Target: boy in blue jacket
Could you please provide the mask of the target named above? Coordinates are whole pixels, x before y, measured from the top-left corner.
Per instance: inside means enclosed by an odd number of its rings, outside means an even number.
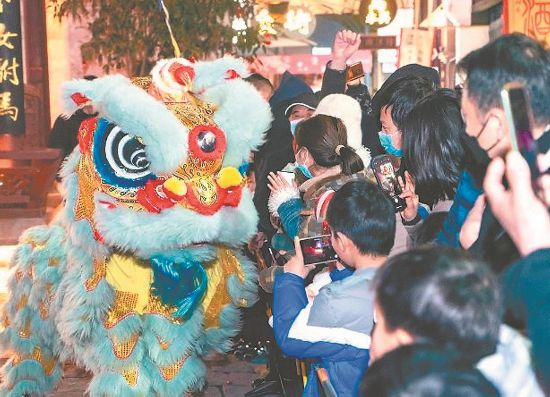
[[[276,342],[286,355],[301,359],[312,358],[316,361],[310,372],[303,396],[321,396],[313,367],[318,366],[325,368],[338,397],[357,396],[359,383],[369,361],[370,336],[373,322],[373,298],[370,284],[377,269],[385,262],[394,242],[395,228],[394,207],[388,198],[374,184],[364,181],[354,181],[346,184],[336,192],[328,207],[326,220],[331,230],[331,243],[341,262],[355,271],[351,276],[330,283],[321,289],[313,301],[309,304],[304,287],[304,279],[310,269],[305,266],[299,242],[295,240],[296,255],[285,266],[285,272],[276,277],[274,291],[273,322]]]

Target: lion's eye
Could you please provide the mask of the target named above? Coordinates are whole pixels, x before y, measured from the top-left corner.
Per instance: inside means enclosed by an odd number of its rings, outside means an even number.
[[[98,128],[94,137],[94,155],[98,171],[105,183],[127,188],[142,186],[148,179],[154,177],[149,168],[150,164],[147,158],[144,145],[135,138],[122,131],[119,126],[109,123],[102,119],[98,124]]]
[[[216,148],[217,139],[215,134],[211,131],[205,130],[207,131],[201,131],[198,135],[197,140],[198,146],[203,152],[208,153],[209,153],[213,152]]]

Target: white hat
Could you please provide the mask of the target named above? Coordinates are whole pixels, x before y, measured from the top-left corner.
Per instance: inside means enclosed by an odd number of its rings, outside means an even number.
[[[361,147],[362,139],[361,122],[362,114],[360,104],[353,98],[344,94],[332,94],[323,98],[319,103],[314,113],[314,115],[320,114],[335,117],[340,119],[346,127],[347,135],[347,142],[349,146],[357,150]]]
[[[346,128],[347,134],[347,142],[349,146],[356,150],[362,159],[366,168],[370,163],[370,151],[366,148],[362,146],[362,131],[361,126],[362,112],[359,103],[353,98],[344,94],[330,94],[323,98],[319,103],[313,115],[320,114],[338,118],[342,121]]]

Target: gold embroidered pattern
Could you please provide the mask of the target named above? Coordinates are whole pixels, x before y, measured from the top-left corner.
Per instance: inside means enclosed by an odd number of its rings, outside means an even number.
[[[26,240],[25,239],[22,243],[30,244],[32,249],[35,250],[40,250],[44,248],[45,246],[45,241],[38,241],[30,239]]]
[[[112,328],[125,318],[131,315],[136,313],[135,310],[137,304],[138,298],[138,294],[115,290],[115,295],[114,299],[113,304],[108,313],[104,322],[105,327],[109,329]]]
[[[155,295],[152,292],[149,297],[148,305],[145,313],[148,314],[159,315],[169,320],[175,324],[181,324],[184,322],[181,319],[172,317],[174,313],[175,313],[177,309],[176,307],[163,304],[160,299]]]
[[[133,386],[137,385],[138,375],[138,368],[137,366],[128,370],[124,370],[123,372],[123,376],[128,384],[128,385]]]
[[[5,313],[3,319],[2,324],[3,328],[7,328],[10,324],[10,321],[8,316],[7,313]]]
[[[58,258],[49,258],[48,262],[48,266],[53,267],[57,267],[59,265],[60,261],[60,259]]]
[[[20,337],[24,339],[28,339],[30,337],[31,333],[31,329],[30,320],[27,320],[24,325],[22,329],[20,329],[19,334]]]
[[[26,295],[22,295],[18,302],[17,301],[16,307],[15,305],[16,310],[21,310],[28,302],[28,296]]]
[[[54,296],[53,292],[52,291],[52,284],[47,284],[46,289],[46,295],[45,299],[42,300],[39,305],[39,310],[40,316],[43,320],[47,318],[49,313],[49,308],[53,300]]]
[[[152,82],[152,78],[148,76],[146,77],[135,77],[131,79],[132,84],[136,86],[145,90],[147,90],[151,84]]]
[[[205,125],[212,124],[212,117],[215,111],[215,106],[212,104],[203,102],[194,97],[190,97],[188,102],[166,102],[165,105],[188,129],[198,125]]]
[[[118,343],[117,339],[115,338],[112,339],[113,348],[113,352],[115,356],[119,359],[125,359],[129,357],[133,352],[138,340],[139,336],[138,334],[134,334],[126,341]]]
[[[181,358],[181,359],[174,363],[166,366],[160,367],[159,368],[162,377],[167,381],[171,381],[177,374],[183,365],[187,358],[187,356],[185,356]]]
[[[38,362],[43,368],[46,375],[49,376],[52,374],[55,368],[55,360],[50,357],[43,357],[40,347],[35,347],[32,354],[26,354],[24,355],[20,354],[16,354],[13,359],[13,364],[14,366],[25,360],[33,360]]]
[[[87,279],[84,283],[85,289],[89,292],[95,289],[101,280],[105,278],[106,274],[106,265],[105,261],[94,261],[94,272],[91,277]]]
[[[224,247],[219,247],[218,252],[217,259],[207,264],[205,268],[208,278],[208,286],[206,295],[203,301],[204,317],[205,328],[219,327],[219,313],[224,306],[232,301],[225,283],[231,274],[236,274],[240,281],[244,281],[244,274],[236,257],[231,250]],[[240,305],[244,302],[239,301]]]
[[[15,278],[17,282],[20,282],[24,274],[23,271],[19,270],[17,270],[14,275]]]
[[[164,350],[166,350],[170,347],[170,343],[159,336],[157,336],[157,339],[161,348]]]
[[[99,190],[100,183],[95,173],[90,155],[87,154],[82,156],[77,169],[78,177],[78,197],[75,204],[75,222],[83,219],[88,220],[94,227],[93,216],[95,211],[94,196],[94,192]]]
[[[203,160],[192,157],[189,157],[186,163],[182,165],[178,168],[174,174],[176,176],[183,180],[187,180],[189,181],[197,179],[208,178],[212,178],[211,174],[215,173],[220,169],[222,162],[221,160]]]
[[[216,202],[218,198],[216,186],[214,182],[213,178],[202,178],[192,182],[192,188],[195,195],[203,205],[209,206]]]

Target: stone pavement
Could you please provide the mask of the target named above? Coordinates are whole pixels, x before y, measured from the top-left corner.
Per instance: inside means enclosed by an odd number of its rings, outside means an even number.
[[[207,378],[207,387],[203,392],[195,397],[241,397],[250,389],[251,382],[258,377],[265,375],[266,369],[265,365],[252,364],[238,359],[231,355],[227,355],[223,360],[212,361],[207,364],[209,368]],[[80,397],[85,395],[85,391],[90,380],[90,376],[87,372],[72,365],[65,365],[63,380],[55,392],[48,395],[48,397]],[[4,364],[7,359],[0,354],[0,366]]]

